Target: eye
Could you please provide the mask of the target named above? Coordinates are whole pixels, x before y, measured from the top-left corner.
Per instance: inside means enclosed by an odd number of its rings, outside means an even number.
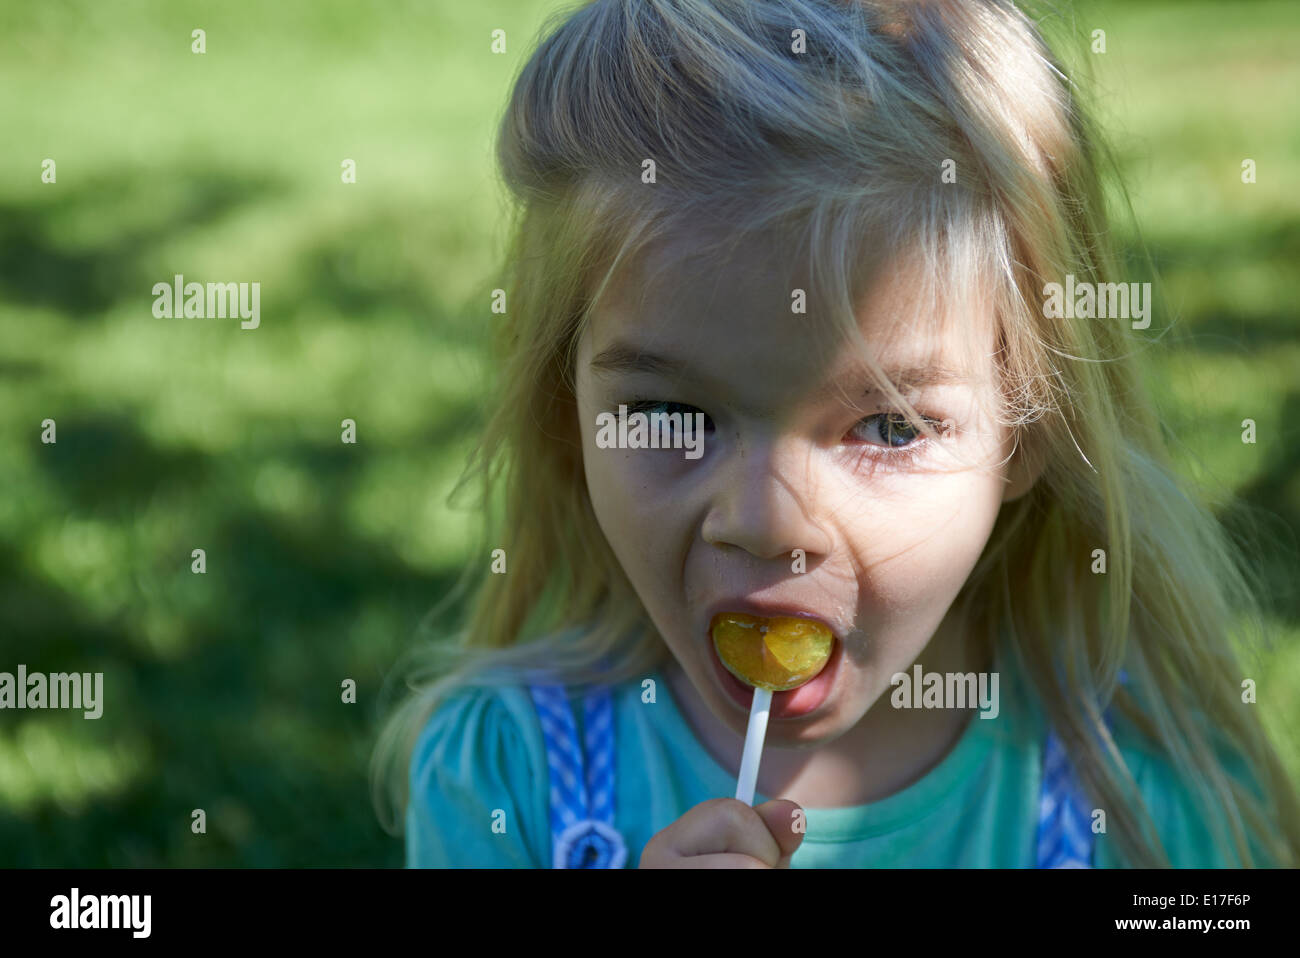
[[[630,400],[625,404],[629,415],[638,412],[647,414],[662,413],[669,415],[679,412],[683,417],[701,412],[697,407],[669,401],[641,400]],[[714,426],[710,417],[705,413],[704,420],[705,433],[713,430]]]
[[[921,433],[904,414],[894,412],[877,414],[861,419],[853,428],[850,434],[868,443],[893,448],[902,448],[913,444]],[[929,425],[942,431],[943,422],[928,417],[923,417]]]

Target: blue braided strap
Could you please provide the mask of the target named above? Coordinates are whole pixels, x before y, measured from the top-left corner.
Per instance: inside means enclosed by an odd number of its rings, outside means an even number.
[[[612,697],[608,688],[597,688],[584,699],[584,749],[580,747],[576,725],[562,686],[554,685],[528,686],[539,717],[546,749],[550,783],[550,815],[554,868],[622,868],[627,860],[627,848],[621,836],[614,827],[614,738]]]
[[[1092,831],[1092,823],[1087,801],[1074,775],[1063,747],[1053,730],[1049,729],[1043,752],[1043,777],[1037,838],[1037,863],[1040,868],[1091,868],[1095,836]],[[1129,676],[1122,668],[1118,674],[1119,682],[1127,687]],[[1108,729],[1111,725],[1111,711],[1108,707],[1102,714]]]
[[[1093,842],[1091,820],[1086,801],[1074,777],[1065,752],[1054,732],[1049,730],[1044,750],[1042,787],[1037,835],[1037,865],[1041,868],[1090,868]]]

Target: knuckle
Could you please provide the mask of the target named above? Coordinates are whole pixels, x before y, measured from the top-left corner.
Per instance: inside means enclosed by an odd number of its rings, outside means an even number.
[[[739,831],[749,823],[754,811],[747,805],[733,798],[720,798],[709,801],[712,806],[712,814],[722,821],[729,827]]]

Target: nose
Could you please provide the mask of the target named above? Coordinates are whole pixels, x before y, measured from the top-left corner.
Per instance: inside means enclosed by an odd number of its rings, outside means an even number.
[[[797,548],[809,558],[830,553],[831,535],[817,518],[818,478],[814,457],[807,445],[791,440],[751,441],[728,451],[725,466],[717,470],[714,488],[702,528],[703,539],[711,545],[738,547],[761,559],[789,558]]]

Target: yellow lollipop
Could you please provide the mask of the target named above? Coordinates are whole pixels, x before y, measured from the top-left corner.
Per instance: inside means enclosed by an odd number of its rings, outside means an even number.
[[[798,617],[779,616],[770,618],[730,612],[716,615],[711,624],[711,634],[718,656],[728,671],[751,686],[770,691],[786,691],[799,687],[814,678],[825,666],[831,655],[834,639],[829,629],[821,623]]]
[[[711,636],[719,658],[728,671],[754,688],[737,784],[736,799],[753,805],[758,771],[773,692],[791,690],[811,681],[826,665],[833,650],[834,636],[824,624],[806,619],[787,616],[767,617],[725,612],[714,616],[710,626]]]

